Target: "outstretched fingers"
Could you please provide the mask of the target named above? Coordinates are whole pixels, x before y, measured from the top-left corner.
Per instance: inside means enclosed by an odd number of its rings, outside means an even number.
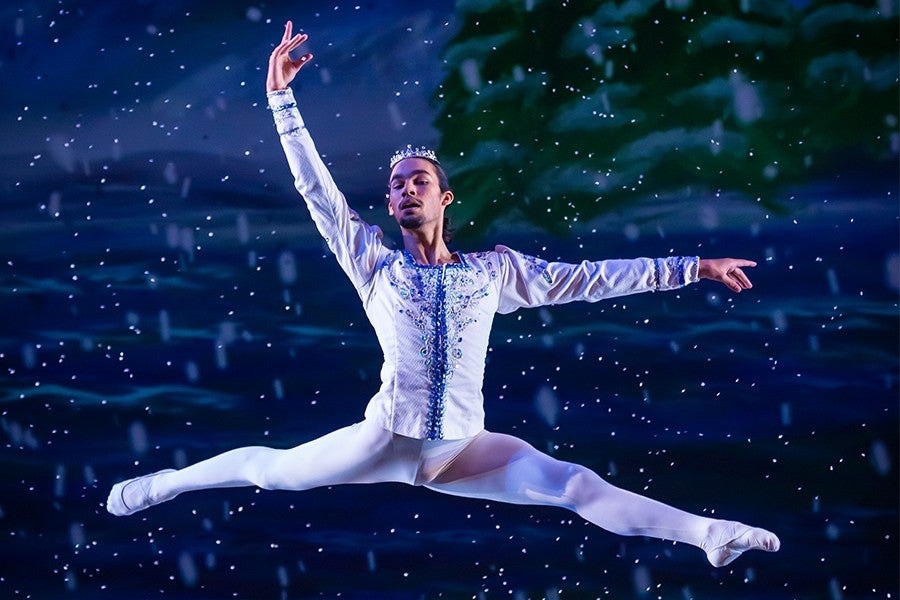
[[[733,291],[738,292],[742,290],[752,288],[752,283],[744,272],[742,267],[756,267],[756,262],[744,259],[731,259],[727,265],[725,275],[727,279],[725,282]]]
[[[302,33],[292,34],[292,25],[291,21],[286,21],[284,33],[281,42],[275,48],[272,53],[272,57],[277,57],[286,56],[302,44],[308,39],[308,35]]]
[[[712,280],[721,282],[734,292],[739,292],[743,290],[752,288],[752,284],[743,269],[749,267],[755,267],[756,263],[750,260],[742,259],[722,258],[724,259],[701,259],[698,274],[701,278],[707,278]]]
[[[307,40],[308,36],[305,34],[297,34],[289,39],[283,49],[283,53],[289,53],[294,50]]]
[[[305,33],[294,34],[292,22],[286,21],[283,36],[270,55],[267,79],[267,91],[279,90],[287,87],[301,68],[310,62],[313,57],[312,53],[306,53],[295,59],[291,58],[290,54],[309,39]]]
[[[735,266],[729,273],[731,279],[736,285],[735,291],[739,291],[743,289],[748,289],[752,288],[752,284],[741,268]]]

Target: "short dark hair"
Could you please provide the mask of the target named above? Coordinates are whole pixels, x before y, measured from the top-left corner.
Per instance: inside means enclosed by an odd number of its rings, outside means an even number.
[[[445,171],[441,165],[437,162],[428,158],[422,157],[423,159],[428,161],[434,168],[438,178],[439,186],[441,193],[443,193],[450,190],[449,180],[447,175]]]
[[[443,168],[439,163],[431,159],[425,158],[433,166],[438,178],[439,188],[440,192],[443,193],[451,190],[448,177],[445,170]],[[444,243],[449,245],[453,239],[453,232],[450,219],[445,215],[443,222],[442,232],[442,236]]]

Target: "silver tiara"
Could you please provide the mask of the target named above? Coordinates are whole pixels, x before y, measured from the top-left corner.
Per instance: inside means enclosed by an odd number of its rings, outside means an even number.
[[[391,170],[399,161],[409,158],[422,158],[430,160],[438,164],[440,164],[434,151],[423,146],[413,148],[409,143],[406,148],[398,151],[394,153],[390,160],[390,166]]]

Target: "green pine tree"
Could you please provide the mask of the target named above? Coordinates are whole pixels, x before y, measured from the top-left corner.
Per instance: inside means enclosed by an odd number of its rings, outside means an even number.
[[[877,158],[896,155],[898,83],[897,1],[883,0],[880,5],[816,1],[804,6],[771,0],[553,2],[537,0],[459,1],[460,28],[443,53],[448,74],[435,95],[441,109],[436,124],[442,135],[440,154],[448,165],[456,195],[455,220],[462,234],[483,232],[496,218],[514,212],[529,222],[558,231],[611,210],[659,195],[728,192],[776,206],[777,191],[804,180],[838,154],[851,152]]]

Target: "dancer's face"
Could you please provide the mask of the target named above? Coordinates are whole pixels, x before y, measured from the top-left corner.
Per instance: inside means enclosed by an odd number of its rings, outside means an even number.
[[[388,211],[396,220],[401,228],[413,230],[437,223],[442,225],[445,207],[453,201],[453,193],[448,190],[441,192],[436,170],[430,161],[420,158],[407,158],[397,163],[392,170],[389,184]]]

